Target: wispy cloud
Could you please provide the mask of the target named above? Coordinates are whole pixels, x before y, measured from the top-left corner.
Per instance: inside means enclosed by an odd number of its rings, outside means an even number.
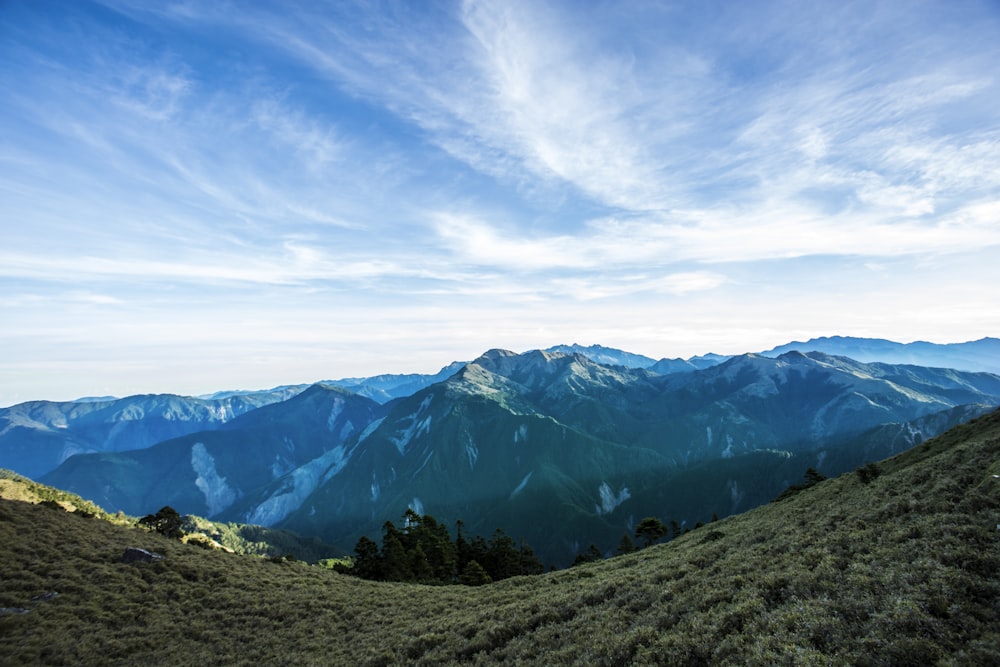
[[[434,3],[157,3],[105,0],[97,4],[0,3],[0,83],[6,94],[0,109],[0,320],[0,369],[52,368],[51,359],[97,358],[149,372],[140,357],[169,349],[171,338],[187,341],[222,367],[245,355],[272,369],[296,367],[287,348],[297,339],[331,364],[405,357],[397,348],[421,346],[430,367],[495,345],[523,348],[580,339],[676,357],[692,343],[763,349],[794,335],[839,333],[922,338],[994,335],[1000,320],[983,287],[1000,281],[1000,120],[998,14],[986,5],[883,2],[822,7],[778,0],[704,4],[478,1]]]

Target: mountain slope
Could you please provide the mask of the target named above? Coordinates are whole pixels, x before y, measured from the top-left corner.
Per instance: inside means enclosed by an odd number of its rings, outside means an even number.
[[[144,448],[161,441],[195,432],[214,429],[237,417],[257,408],[285,400],[301,391],[293,388],[281,388],[273,390],[205,399],[171,395],[141,395],[118,399],[88,399],[70,402],[35,401],[0,409],[0,467],[11,469],[29,477],[36,478],[49,472],[72,455],[81,453],[112,452]]]
[[[528,393],[517,388],[516,382],[473,363],[447,382],[436,385],[399,402],[382,421],[361,440],[348,466],[318,489],[284,525],[301,533],[343,537],[345,531],[355,537],[378,526],[387,518],[396,518],[408,506],[437,514],[449,520],[464,518],[470,532],[489,534],[496,526],[513,529],[512,535],[526,538],[533,546],[544,537],[524,520],[547,501],[591,511],[603,477],[650,465],[650,455],[565,426],[549,416],[535,412]],[[544,541],[573,539],[572,533],[580,527],[566,525]],[[594,478],[592,490],[583,485]]]
[[[869,461],[872,452],[890,452],[1000,403],[1000,378],[992,375],[862,364],[825,355],[792,353],[776,360],[749,354],[711,368],[682,375],[658,376],[643,370],[601,366],[582,356],[537,351],[521,354],[492,349],[448,380],[391,405],[387,415],[359,438],[350,461],[291,512],[283,526],[350,547],[360,535],[378,536],[383,521],[397,519],[407,507],[449,522],[461,518],[472,532],[487,534],[497,527],[530,543],[545,561],[565,565],[591,541],[607,551],[644,516],[661,513],[688,525],[765,503],[812,466],[834,475]]]
[[[283,403],[266,406],[238,418],[216,430],[200,432],[169,440],[141,450],[74,456],[40,480],[45,483],[76,492],[110,509],[141,515],[153,512],[163,505],[170,505],[182,512],[212,517],[221,516],[244,495],[322,456],[329,467],[342,465],[345,454],[344,443],[378,417],[381,407],[373,401],[340,389],[315,385],[309,389]]]
[[[1000,503],[1000,413],[994,412],[878,465],[879,475],[868,481],[853,473],[823,482],[784,500],[720,521],[633,554],[536,577],[519,577],[483,587],[435,587],[369,582],[294,563],[279,564],[197,548],[26,502],[0,501],[0,560],[5,567],[0,593],[0,662],[7,664],[355,664],[359,665],[483,663],[620,665],[625,664],[745,665],[806,664],[910,665],[941,664],[983,665],[1000,663],[1000,581],[1000,543],[995,529]],[[124,565],[118,561],[125,546],[141,546],[166,556],[156,564]]]
[[[757,355],[743,355],[696,373],[664,376],[662,393],[647,406],[652,419],[661,421],[661,428],[653,431],[655,438],[666,438],[682,449],[685,459],[770,448],[791,449],[813,449],[823,447],[829,442],[886,423],[902,423],[963,404],[997,405],[1000,401],[1000,377],[989,374],[878,364],[863,364],[850,359],[821,354],[791,352],[774,359]]]

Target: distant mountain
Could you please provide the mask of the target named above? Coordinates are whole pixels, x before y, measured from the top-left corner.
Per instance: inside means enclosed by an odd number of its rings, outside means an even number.
[[[435,374],[386,374],[368,377],[350,378],[322,381],[323,385],[337,386],[358,394],[372,399],[380,403],[385,403],[393,399],[408,396],[430,385],[444,380],[451,376],[464,367],[465,363],[456,361],[444,367]]]
[[[362,431],[383,410],[378,403],[338,388],[316,385],[284,402],[265,406],[212,430],[185,435],[139,450],[73,456],[39,481],[83,495],[110,509],[143,516],[169,504],[180,512],[213,518],[230,516],[225,513],[248,493],[293,471],[293,478],[315,473],[317,480],[341,467],[346,460],[345,443]],[[269,524],[283,518],[275,510]]]
[[[385,403],[396,398],[407,396],[429,385],[446,379],[462,368],[466,362],[455,361],[433,374],[384,374],[366,377],[354,377],[320,381],[312,384],[339,387],[381,403]],[[201,398],[216,399],[252,395],[260,392],[236,389],[235,391],[222,391],[199,397]],[[285,391],[288,398],[314,385],[310,384],[280,386],[270,391]]]
[[[834,336],[817,338],[804,342],[794,341],[763,352],[764,356],[776,357],[790,351],[817,351],[840,356],[845,356],[863,362],[877,361],[895,364],[907,364],[931,367],[952,368],[960,370],[1000,373],[1000,338],[987,338],[963,343],[937,344],[920,341],[906,344],[880,339]]]
[[[663,375],[674,373],[683,373],[698,370],[702,370],[722,363],[732,358],[731,356],[712,354],[713,353],[691,357],[686,360],[678,358],[673,359],[663,358],[647,368],[652,372]]]
[[[278,400],[286,400],[298,394],[312,386],[311,384],[298,384],[296,385],[285,385],[263,390],[224,390],[197,396],[196,398],[208,400],[219,400],[240,397],[244,398],[265,395],[279,397]]]
[[[210,430],[167,440],[144,450],[73,456],[42,480],[114,508],[143,515],[167,503],[184,513],[292,529],[350,550],[360,535],[378,536],[385,520],[396,520],[407,507],[447,522],[462,518],[471,533],[488,535],[497,527],[531,544],[545,561],[564,565],[591,542],[607,550],[643,516],[665,514],[687,525],[758,506],[798,480],[808,466],[832,475],[912,446],[954,424],[1000,404],[1000,375],[868,362],[816,352],[789,352],[776,358],[746,354],[700,369],[664,374],[648,369],[599,364],[581,353],[490,351],[412,394],[382,404],[340,388],[318,385],[284,402],[266,406]]]
[[[60,403],[37,401],[0,409],[0,464],[34,478],[47,473],[73,454],[139,449],[170,438],[213,428],[258,407],[286,400],[313,385],[285,385],[260,391],[229,390],[198,397],[164,395],[134,396],[120,399],[91,397]],[[761,356],[776,357],[789,351],[818,351],[859,360],[1000,373],[1000,339],[988,338],[966,343],[942,345],[923,343],[903,344],[885,340],[842,337],[829,337],[789,343],[765,352]],[[599,345],[582,346],[575,344],[554,346],[547,351],[580,355],[598,364],[645,370],[660,375],[687,373],[716,366],[732,358],[724,355],[708,354],[682,359],[662,359],[656,362],[647,357]],[[411,395],[438,382],[443,382],[463,368],[466,362],[453,362],[434,374],[391,374],[323,381],[323,385],[340,387],[384,404]]]
[[[1000,376],[866,364],[826,355],[792,353],[777,359],[748,354],[704,370],[662,377],[645,370],[602,366],[582,356],[535,351],[519,355],[494,349],[449,379],[397,402],[350,446],[351,461],[317,488],[280,526],[333,541],[378,534],[383,521],[397,518],[406,507],[444,519],[462,518],[471,532],[488,533],[495,526],[524,539],[549,561],[564,564],[590,540],[609,548],[644,515],[669,513],[682,523],[709,519],[713,512],[724,515],[766,502],[812,467],[834,474],[867,462],[872,452],[894,451],[1000,403]],[[915,435],[905,442],[898,439],[901,430]],[[267,502],[267,492],[252,501]]]
[[[203,399],[166,394],[133,396],[119,399],[85,399],[67,402],[32,401],[0,409],[0,466],[34,479],[52,470],[72,455],[80,453],[112,452],[143,448],[164,440],[194,432],[215,429],[236,417],[262,406],[282,401],[297,392],[285,388],[209,399]]]
[[[675,373],[685,373],[694,371],[699,369],[694,364],[686,360],[679,358],[663,358],[647,368],[648,370],[657,374],[664,375]]]
[[[722,355],[711,353],[706,353],[706,354],[690,357],[687,361],[691,364],[700,369],[708,368],[720,364],[734,357],[731,355]]]
[[[646,368],[651,366],[657,361],[645,356],[599,345],[583,346],[575,343],[571,345],[559,345],[547,348],[545,352],[556,352],[569,355],[579,354],[599,364],[615,366],[622,366],[628,368]]]

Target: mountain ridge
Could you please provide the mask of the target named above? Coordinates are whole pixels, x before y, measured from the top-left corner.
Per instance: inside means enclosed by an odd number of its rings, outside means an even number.
[[[761,352],[766,356],[776,356],[792,350],[805,351],[817,351],[851,358],[864,362],[878,362],[948,368],[960,370],[1000,373],[1000,338],[984,337],[977,340],[958,343],[941,344],[919,341],[904,344],[884,339],[863,338],[846,336],[828,336],[815,338],[803,342],[795,341]]]
[[[270,405],[240,416],[222,428],[183,435],[137,450],[74,456],[39,480],[61,488],[74,489],[101,504],[136,515],[148,514],[166,503],[188,513],[214,518],[238,501],[247,491],[297,469],[322,456],[327,456],[333,466],[337,454],[343,455],[343,441],[367,426],[382,408],[372,400],[338,388],[317,384],[282,403]]]
[[[910,446],[952,424],[1000,402],[1000,377],[991,374],[859,361],[818,352],[789,351],[776,358],[753,352],[679,374],[595,362],[585,354],[533,350],[523,353],[494,349],[467,363],[442,369],[447,378],[381,404],[339,387],[318,383],[283,402],[266,405],[212,428],[164,440],[148,448],[74,456],[42,478],[117,509],[145,515],[170,502],[184,512],[226,520],[288,527],[349,549],[360,535],[372,535],[407,507],[466,522],[481,534],[498,527],[539,543],[538,552],[552,562],[567,563],[587,538],[607,549],[609,541],[657,507],[669,507],[680,523],[706,520],[705,507],[723,515],[765,502],[811,466],[834,474],[864,463],[869,453]],[[524,532],[539,507],[553,508],[549,516]]]
[[[776,502],[716,522],[637,552],[560,571],[476,587],[434,586],[370,582],[315,567],[204,550],[156,535],[79,517],[63,510],[0,499],[0,559],[7,575],[0,582],[0,662],[15,664],[270,664],[305,663],[374,665],[497,662],[516,664],[892,664],[995,664],[1000,661],[1000,634],[996,606],[1000,552],[995,525],[1000,505],[1000,411],[994,411],[869,468],[820,482]],[[119,558],[125,546],[141,547],[165,556],[154,564],[123,565]]]
[[[602,367],[580,356],[489,351],[446,382],[428,388],[396,404],[367,435],[351,462],[366,472],[352,475],[349,467],[314,492],[283,525],[299,532],[324,536],[374,534],[383,518],[397,516],[405,507],[447,517],[462,517],[473,530],[483,530],[477,520],[491,521],[512,534],[523,534],[540,554],[563,564],[577,546],[572,537],[579,526],[598,518],[617,535],[667,497],[687,508],[681,519],[702,519],[688,504],[661,489],[667,476],[675,484],[695,466],[714,466],[730,475],[726,494],[760,502],[794,480],[807,466],[823,466],[824,459],[849,468],[865,462],[834,452],[839,444],[890,423],[903,424],[954,411],[957,399],[982,403],[973,413],[1000,402],[1000,377],[971,375],[972,387],[926,394],[930,381],[954,383],[953,375],[931,370],[912,376],[897,372],[899,384],[874,377],[892,368],[850,364],[832,384],[821,375],[837,360],[831,356],[793,353],[778,359],[749,354],[688,376],[659,376],[640,369]],[[771,491],[747,492],[753,476],[734,473],[741,462],[758,472],[768,465],[785,476],[768,476]],[[523,526],[532,507],[564,508],[556,519],[525,534]],[[783,407],[794,395],[801,404],[793,414]],[[808,423],[815,434],[803,438],[802,423]],[[333,523],[323,508],[337,508]],[[939,421],[948,425],[963,412]]]

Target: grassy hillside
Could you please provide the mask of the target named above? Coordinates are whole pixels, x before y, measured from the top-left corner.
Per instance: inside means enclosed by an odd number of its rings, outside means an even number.
[[[344,552],[315,538],[301,536],[289,531],[248,524],[215,522],[195,515],[184,515],[182,527],[186,540],[191,539],[214,543],[218,547],[238,554],[268,557],[277,557],[290,555],[296,559],[311,562],[344,556]],[[121,526],[136,527],[138,518],[121,513],[108,513],[96,504],[73,493],[35,482],[10,470],[0,469],[0,499],[18,500],[30,503],[45,503],[52,507],[58,506],[66,511],[85,518],[98,518]]]
[[[878,465],[878,475],[852,473],[819,483],[784,500],[703,527],[675,540],[628,556],[531,578],[517,578],[478,588],[372,583],[296,562],[277,562],[200,549],[47,506],[0,500],[0,607],[30,611],[0,614],[0,664],[419,664],[508,662],[514,664],[818,664],[899,665],[1000,664],[1000,478],[1000,412],[994,412]],[[166,558],[152,564],[120,564],[121,552],[129,544],[155,550]],[[31,602],[34,597],[54,592],[58,597]]]

